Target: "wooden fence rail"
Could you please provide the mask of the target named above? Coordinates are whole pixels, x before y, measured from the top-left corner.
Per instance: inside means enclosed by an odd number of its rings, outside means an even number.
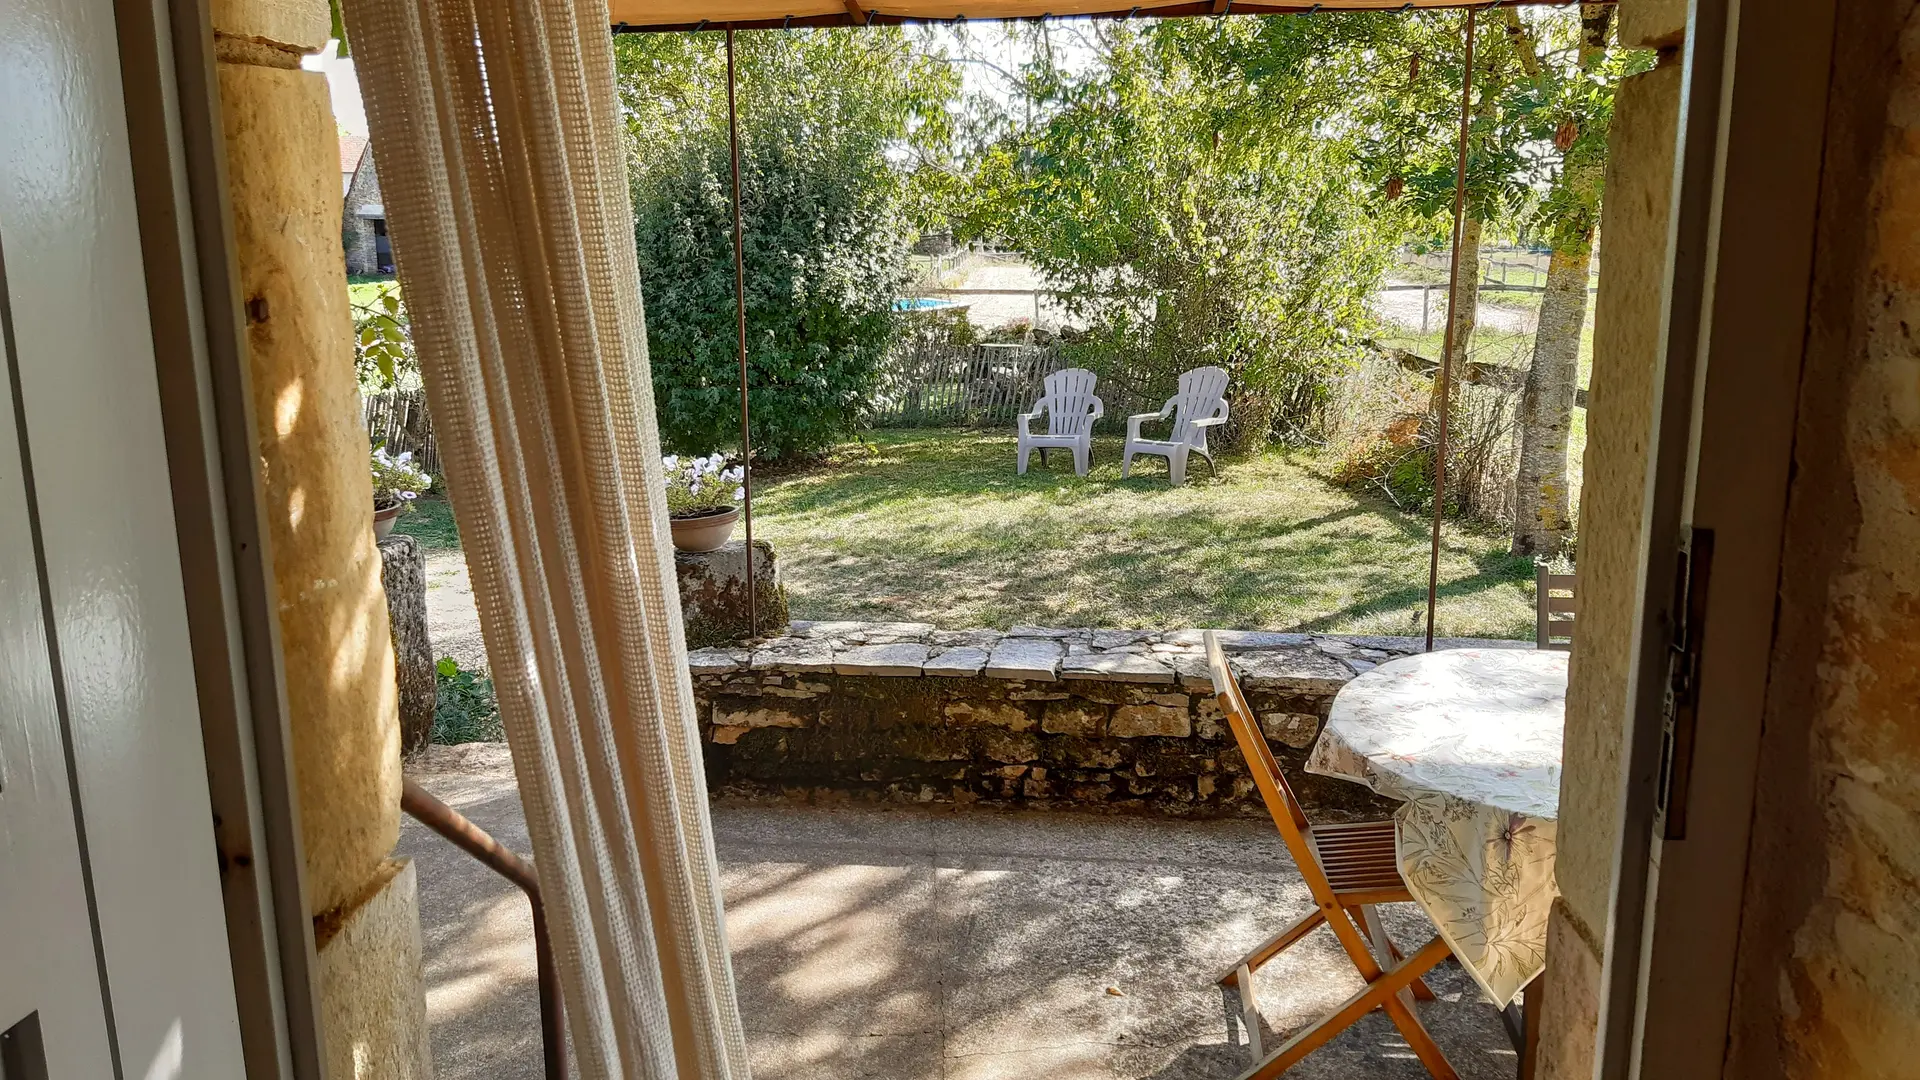
[[[423,390],[391,390],[362,395],[363,420],[372,446],[385,445],[390,453],[413,452],[415,464],[436,476],[441,475],[441,465]]]
[[[959,346],[905,342],[890,354],[873,398],[870,418],[874,426],[957,426],[1007,424],[1041,395],[1046,375],[1066,365],[1054,350],[1041,347],[1014,345]]]
[[[869,403],[868,422],[874,427],[1009,426],[1042,395],[1046,376],[1068,364],[1056,351],[1045,347],[1016,345],[955,346],[903,342],[889,354]],[[362,416],[372,446],[385,445],[391,453],[412,451],[415,463],[437,476],[442,470],[423,390],[385,391],[362,395]],[[1109,428],[1130,410],[1158,407],[1157,399],[1143,405],[1139,397],[1112,379],[1102,379],[1101,394],[1106,401]]]

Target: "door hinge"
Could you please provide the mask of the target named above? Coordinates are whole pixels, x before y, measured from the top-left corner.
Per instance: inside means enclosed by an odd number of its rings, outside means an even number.
[[[1676,559],[1671,628],[1663,717],[1663,733],[1658,812],[1664,840],[1683,840],[1686,836],[1691,775],[1694,762],[1699,678],[1714,541],[1713,530],[1693,528]]]

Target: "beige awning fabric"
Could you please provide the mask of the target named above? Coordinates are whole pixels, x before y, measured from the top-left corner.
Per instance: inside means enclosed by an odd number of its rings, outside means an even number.
[[[655,31],[704,29],[868,25],[888,25],[904,22],[985,21],[1069,16],[1164,17],[1228,14],[1279,14],[1348,11],[1388,11],[1552,4],[1566,4],[1569,0],[1378,0],[1296,0],[1256,2],[1221,0],[1188,0],[1130,3],[1114,0],[896,0],[887,4],[862,0],[610,0],[610,15],[615,29]]]

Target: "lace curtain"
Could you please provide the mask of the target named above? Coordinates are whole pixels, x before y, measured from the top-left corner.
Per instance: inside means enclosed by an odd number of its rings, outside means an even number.
[[[576,1070],[583,1077],[744,1079],[749,1075],[728,957],[668,532],[605,5],[557,0],[345,0],[345,12],[367,111],[396,260],[521,791],[559,967]]]

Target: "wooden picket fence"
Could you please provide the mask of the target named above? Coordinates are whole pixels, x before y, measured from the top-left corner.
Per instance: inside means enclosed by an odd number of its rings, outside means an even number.
[[[903,342],[889,355],[871,400],[866,421],[873,427],[1009,426],[1042,395],[1046,376],[1068,364],[1053,348],[1017,345],[960,346]],[[412,451],[415,463],[438,476],[442,469],[423,390],[386,390],[362,396],[362,415],[371,445],[384,445],[393,453]],[[1110,379],[1103,381],[1102,396],[1107,399],[1108,427],[1132,405],[1134,396]]]
[[[1009,424],[1041,395],[1045,376],[1066,365],[1052,348],[1017,345],[987,345],[965,346],[903,342],[889,356],[872,402],[869,421],[875,427],[978,426]]]
[[[390,453],[413,452],[415,464],[436,476],[441,475],[441,466],[423,389],[384,391],[362,395],[363,420],[372,446],[385,445]]]

